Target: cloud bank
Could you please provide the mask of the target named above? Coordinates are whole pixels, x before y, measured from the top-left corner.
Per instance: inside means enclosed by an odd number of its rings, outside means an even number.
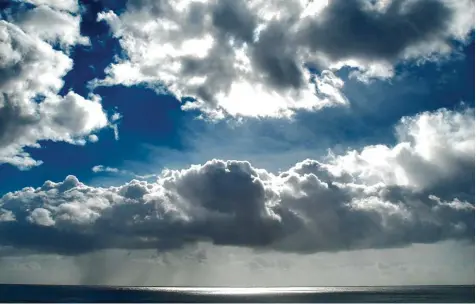
[[[442,109],[434,112],[425,112],[413,117],[404,117],[396,127],[397,143],[393,146],[370,146],[341,155],[329,155],[325,161],[305,160],[283,172],[275,173],[253,167],[249,162],[232,160],[214,160],[182,170],[164,170],[155,182],[133,180],[121,186],[105,188],[87,186],[71,175],[59,183],[48,181],[36,189],[29,187],[5,194],[0,200],[0,245],[33,251],[75,255],[107,248],[168,250],[199,242],[210,242],[217,245],[243,246],[258,250],[268,250],[303,253],[403,246],[415,243],[432,243],[447,239],[474,240],[474,109],[455,111]]]
[[[80,16],[74,13],[79,9],[75,1],[30,1],[38,5],[28,9],[21,9],[13,13],[4,15],[5,20],[0,20],[0,164],[8,163],[24,170],[41,164],[41,160],[34,159],[23,148],[40,148],[40,141],[61,141],[73,144],[85,144],[89,135],[108,125],[108,118],[102,107],[99,96],[91,95],[86,98],[71,91],[64,95],[58,95],[63,86],[63,77],[73,68],[73,62],[69,55],[72,46],[79,44],[89,44],[89,39],[81,35],[79,30]]]
[[[107,78],[95,81],[95,85],[126,85],[145,84],[163,92],[171,92],[184,102],[183,110],[199,109],[210,118],[220,118],[226,116],[288,117],[298,110],[316,110],[326,106],[347,105],[347,99],[340,91],[344,82],[333,73],[345,66],[353,68],[352,76],[364,81],[374,78],[393,77],[395,65],[404,62],[418,62],[440,58],[453,52],[457,43],[465,42],[474,27],[474,0],[409,0],[401,1],[291,0],[287,1],[239,0],[147,1],[129,1],[124,12],[117,14],[111,11],[100,13],[97,19],[108,23],[114,36],[119,39],[125,55],[106,68]]]

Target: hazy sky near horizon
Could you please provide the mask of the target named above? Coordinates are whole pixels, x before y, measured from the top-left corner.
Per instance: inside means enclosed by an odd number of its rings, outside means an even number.
[[[48,283],[192,286],[474,284],[475,125],[474,98],[474,0],[126,0],[9,0],[0,2],[0,283]]]

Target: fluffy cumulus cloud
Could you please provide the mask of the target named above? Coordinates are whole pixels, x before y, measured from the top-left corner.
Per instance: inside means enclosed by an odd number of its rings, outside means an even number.
[[[255,249],[302,253],[402,246],[414,243],[432,243],[447,239],[474,240],[474,110],[450,111],[445,109],[403,118],[396,128],[398,143],[393,146],[371,146],[339,156],[330,154],[326,161],[305,160],[283,172],[275,173],[253,167],[249,162],[213,160],[182,170],[164,170],[155,182],[133,180],[121,186],[105,188],[87,186],[71,175],[59,183],[48,181],[38,188],[27,188],[5,194],[0,200],[0,245],[29,250],[73,255],[106,248],[147,249],[167,250],[178,248],[190,243],[209,242],[218,245],[243,246]]]
[[[73,65],[73,61],[68,55],[72,46],[79,43],[83,44],[88,43],[88,39],[80,35],[79,28],[80,16],[74,13],[78,8],[76,2],[60,1],[31,1],[37,5],[27,9],[21,9],[10,14],[5,19],[0,21],[0,164],[8,163],[23,169],[41,164],[41,160],[35,160],[23,149],[27,147],[40,147],[40,141],[50,140],[67,142],[73,144],[84,144],[88,137],[92,133],[108,125],[108,119],[102,107],[100,96],[92,95],[86,98],[71,91],[63,96],[58,94],[63,85],[63,78]],[[94,137],[89,137],[90,141],[94,141]]]
[[[58,11],[46,5],[42,5],[29,10],[15,18],[16,23],[29,34],[34,35],[48,42],[53,43],[58,42],[64,46],[71,46],[78,43],[83,44],[88,44],[90,40],[86,37],[80,35],[80,16],[71,14],[67,12]]]
[[[474,1],[468,0],[380,0],[376,1],[316,0],[265,1],[261,0],[240,1],[194,0],[154,1],[128,1],[127,9],[119,15],[111,11],[99,13],[98,19],[108,22],[114,35],[119,39],[126,56],[109,66],[106,79],[96,81],[96,85],[124,85],[145,84],[162,91],[171,92],[184,101],[183,109],[199,109],[213,119],[226,115],[286,117],[301,109],[314,110],[327,106],[348,104],[345,96],[340,92],[343,82],[334,72],[345,65],[354,68],[352,75],[362,80],[392,77],[395,65],[402,61],[415,60],[420,61],[451,53],[455,42],[464,42],[474,27]]]
[[[79,7],[78,2],[77,0],[27,0],[24,2],[26,2],[37,5],[38,6],[43,5],[48,6],[54,9],[69,12],[74,13],[79,11]]]
[[[474,199],[474,144],[474,109],[468,109],[458,112],[441,109],[434,112],[425,112],[412,117],[404,117],[396,128],[396,133],[399,143],[393,147],[381,145],[368,146],[360,151],[351,151],[344,155],[331,157],[332,169],[334,173],[340,176],[353,176],[377,183],[382,182],[388,185],[395,185],[413,189],[417,191],[425,191],[442,195],[449,194],[458,196],[470,200]]]

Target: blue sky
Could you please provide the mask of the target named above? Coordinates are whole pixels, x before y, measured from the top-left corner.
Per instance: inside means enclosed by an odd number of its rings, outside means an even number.
[[[240,233],[212,231],[197,220],[191,239],[211,239],[211,244],[252,248],[263,246],[277,252],[307,252],[361,250],[436,244],[441,241],[474,241],[474,129],[474,2],[420,0],[412,4],[395,1],[290,1],[287,8],[277,2],[267,7],[260,1],[218,2],[187,4],[177,0],[174,7],[152,1],[12,1],[1,3],[0,68],[2,98],[0,109],[0,163],[0,222],[18,222],[20,226],[0,226],[0,246],[70,255],[105,249],[130,249],[140,245],[133,237],[121,242],[95,222],[109,221],[99,202],[127,204],[156,201],[177,213],[176,217],[195,223],[195,208],[236,216],[232,225],[250,223],[255,233],[243,228]],[[190,233],[161,217],[158,244],[141,243],[142,249],[166,251],[186,243]],[[88,248],[55,244],[54,237],[64,237],[63,220],[72,222],[71,236],[83,239]],[[133,209],[117,214],[118,219],[140,218],[150,211]],[[44,245],[32,241],[26,235],[31,228],[45,236]],[[255,217],[240,218],[239,214],[259,214],[264,209],[271,222],[256,221]],[[437,207],[429,214],[420,214],[415,204]],[[316,211],[312,229],[300,220]],[[82,224],[93,230],[94,241],[82,234]],[[107,236],[111,248],[91,245]],[[328,200],[344,206],[345,212],[323,203]],[[425,216],[434,220],[438,228],[419,221]],[[82,204],[63,214],[63,204]],[[332,223],[320,217],[332,209]],[[405,227],[395,213],[413,222]],[[208,220],[217,227],[223,223],[212,217]],[[333,187],[346,191],[328,194]],[[442,274],[444,283],[455,278]],[[373,235],[374,227],[383,231],[381,235]],[[293,239],[295,230],[303,237]],[[31,193],[23,187],[38,188]],[[378,224],[372,214],[380,214]],[[166,237],[161,233],[177,231]],[[302,192],[310,202],[303,202]],[[47,189],[59,190],[52,195]]]

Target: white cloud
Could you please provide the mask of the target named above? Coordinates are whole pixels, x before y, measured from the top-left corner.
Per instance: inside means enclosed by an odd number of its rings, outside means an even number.
[[[93,143],[98,142],[99,139],[97,135],[93,134],[92,134],[88,136],[88,140]]]
[[[0,222],[11,221],[15,221],[15,216],[14,218],[13,212],[12,212],[8,210],[0,209]]]
[[[466,188],[474,186],[474,174],[468,174],[468,170],[474,169],[475,138],[474,109],[469,109],[459,112],[455,112],[443,109],[433,112],[424,112],[412,117],[403,117],[400,123],[396,128],[396,133],[399,143],[393,147],[381,145],[369,146],[359,151],[350,151],[344,155],[334,157],[331,161],[331,170],[339,174],[348,174],[357,180],[362,179],[374,184],[382,182],[388,185],[394,185],[408,187],[419,191],[426,190],[434,191],[443,190],[450,183],[453,188]]]
[[[379,146],[369,147],[340,156],[331,156],[328,162],[306,160],[279,174],[256,168],[246,161],[230,161],[214,160],[182,170],[164,170],[155,182],[133,180],[119,187],[91,187],[81,183],[73,175],[58,183],[48,181],[40,188],[28,188],[5,194],[0,200],[0,210],[14,220],[0,222],[0,244],[34,250],[67,254],[76,254],[104,248],[149,249],[167,250],[181,247],[188,243],[200,242],[292,252],[335,251],[402,246],[414,243],[431,243],[446,239],[474,239],[474,113],[468,110],[460,112],[440,110],[402,119],[397,128],[400,142],[393,147]],[[422,181],[418,179],[418,172],[431,170],[431,178]],[[425,146],[441,144],[445,149],[433,149],[430,154],[425,154]],[[429,140],[428,133],[448,140]],[[64,242],[65,238],[72,238],[76,242]],[[40,242],[35,237],[39,232],[42,236]],[[107,170],[98,165],[97,171]],[[458,140],[462,145],[454,144],[453,140]]]
[[[148,3],[156,9],[134,4],[129,5],[129,11],[120,16],[110,12],[99,14],[99,20],[107,20],[116,35],[121,38],[121,43],[131,60],[119,62],[110,66],[107,70],[109,77],[95,84],[107,85],[121,83],[127,85],[146,82],[160,90],[166,89],[158,86],[159,81],[180,98],[188,96],[196,97],[199,101],[184,103],[184,110],[200,109],[207,114],[208,118],[220,118],[227,114],[236,116],[289,117],[297,110],[302,109],[312,110],[335,104],[347,104],[346,100],[339,91],[340,84],[324,96],[316,97],[316,92],[323,85],[330,85],[324,80],[312,75],[283,55],[273,53],[278,49],[264,45],[256,49],[251,43],[252,33],[236,33],[239,37],[227,36],[226,29],[237,31],[234,24],[226,24],[226,15],[234,10],[243,18],[253,23],[254,16],[247,16],[249,7],[241,3],[236,5],[229,1],[222,5],[217,4],[215,14],[212,6],[195,1],[189,5],[184,2],[177,2],[170,6]],[[280,76],[267,75],[257,64],[266,64],[266,55],[277,64],[281,65]],[[252,31],[251,24],[245,28]],[[161,9],[167,9],[166,13],[162,14]],[[242,19],[231,22],[244,22]],[[259,63],[253,62],[255,56]],[[292,73],[300,75],[285,76]],[[293,76],[296,79],[285,79]],[[202,24],[192,24],[196,21]]]
[[[118,173],[119,171],[119,169],[111,167],[109,167],[101,165],[96,165],[91,169],[94,173],[103,172],[107,172]]]
[[[112,121],[110,122],[115,122],[121,119],[122,117],[122,115],[121,114],[116,112],[117,113],[115,113],[112,115],[110,120]]]
[[[31,35],[34,35],[45,41],[52,43],[60,42],[63,46],[71,46],[77,44],[89,44],[89,38],[80,35],[80,25],[81,17],[72,15],[67,12],[57,11],[47,6],[43,5],[28,11],[17,17],[17,23],[23,30]]]
[[[42,226],[51,226],[55,225],[55,221],[51,218],[51,213],[49,210],[42,208],[35,208],[27,218],[31,223],[36,224]]]
[[[108,125],[108,119],[102,107],[100,97],[92,94],[86,98],[71,91],[64,96],[57,95],[63,84],[63,78],[74,64],[67,54],[69,47],[78,43],[87,43],[87,39],[79,34],[80,17],[71,15],[65,11],[56,11],[58,5],[64,4],[61,9],[72,11],[77,11],[67,2],[42,1],[50,6],[39,6],[18,15],[11,16],[12,22],[0,20],[0,163],[9,163],[21,169],[27,169],[41,164],[42,160],[35,160],[23,149],[27,147],[40,148],[39,141],[62,141],[74,144],[84,144],[90,134]],[[67,49],[63,51],[53,49],[52,44],[58,43]]]
[[[68,11],[69,12],[73,13],[78,12],[79,8],[78,1],[76,0],[27,0],[24,2],[28,2],[37,5],[37,6],[44,5],[48,6],[56,10]]]
[[[125,11],[119,15],[111,11],[99,13],[98,20],[106,21],[127,55],[127,59],[119,59],[106,69],[107,78],[95,81],[95,85],[125,85],[146,84],[161,92],[169,91],[179,98],[192,97],[197,101],[183,103],[184,110],[200,109],[210,119],[220,119],[227,115],[261,117],[290,117],[296,110],[318,110],[323,107],[348,104],[340,89],[343,84],[332,72],[345,65],[356,68],[352,75],[363,81],[394,76],[394,64],[409,60],[421,60],[450,53],[452,40],[465,41],[474,26],[474,3],[470,0],[379,1],[375,2],[336,0],[327,2],[294,0],[284,1],[192,1],[176,0],[171,2],[159,2],[149,1],[129,2]],[[307,67],[312,66],[323,72],[312,76]]]
[[[109,126],[113,129],[114,135],[114,137],[116,141],[119,140],[119,132],[118,125],[116,124],[112,124]]]
[[[156,178],[159,176],[156,174],[152,174],[140,175],[128,170],[124,170],[117,168],[101,165],[96,165],[91,168],[91,171],[98,174],[101,173],[107,173],[117,175],[129,176],[127,177],[132,178],[139,180],[147,180]]]

